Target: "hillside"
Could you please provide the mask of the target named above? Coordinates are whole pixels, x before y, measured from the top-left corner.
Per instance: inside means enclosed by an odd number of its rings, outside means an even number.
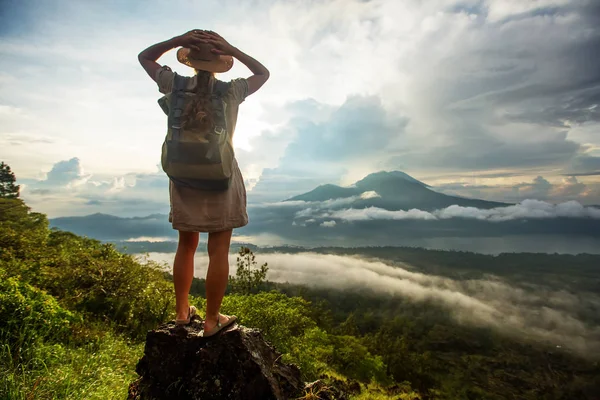
[[[224,300],[223,312],[237,314],[246,326],[260,328],[267,339],[282,353],[285,361],[298,364],[307,382],[325,373],[346,381],[355,380],[361,393],[351,399],[465,399],[595,399],[600,390],[600,355],[595,350],[593,336],[588,337],[590,352],[582,353],[524,336],[508,334],[490,327],[462,324],[448,313],[447,305],[435,301],[417,302],[399,293],[381,292],[365,285],[360,289],[333,290],[287,283],[263,282],[249,292],[236,292],[232,286]],[[171,318],[172,292],[170,277],[153,264],[141,264],[131,256],[119,253],[113,246],[65,232],[49,229],[45,216],[30,212],[20,200],[1,200],[0,205],[0,275],[1,279],[0,316],[4,323],[0,328],[0,399],[122,398],[134,376],[134,369],[146,331]],[[462,256],[436,252],[415,256],[390,249],[381,249],[398,262],[415,262],[423,273],[443,273],[465,283],[488,276],[468,274]],[[584,325],[597,326],[597,303],[592,282],[598,282],[597,258],[577,257],[579,266],[569,271],[570,275],[580,277],[581,286],[571,295],[582,298],[581,309],[565,309],[565,318],[588,318]],[[535,287],[523,280],[522,269],[529,263],[498,258],[503,263],[513,266],[514,282],[526,293],[534,294],[538,287],[545,293],[565,281],[560,275],[548,282],[536,280],[534,269],[526,279],[537,283]],[[192,302],[203,309],[204,280],[195,278],[192,289]],[[539,267],[548,268],[549,258],[539,262]],[[546,297],[535,297],[542,307]],[[342,271],[335,281],[344,281]],[[430,276],[432,284],[441,278]],[[575,305],[572,297],[566,308]],[[371,256],[382,257],[376,250]],[[536,255],[522,255],[534,259]]]

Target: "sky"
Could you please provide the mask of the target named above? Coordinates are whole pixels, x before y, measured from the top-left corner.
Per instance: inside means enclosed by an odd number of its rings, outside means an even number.
[[[241,106],[234,142],[251,203],[271,202],[288,198],[327,183],[350,185],[372,172],[401,170],[444,193],[513,203],[529,199],[557,203],[576,201],[583,205],[600,205],[600,5],[594,1],[538,0],[484,0],[260,1],[110,1],[0,0],[0,159],[10,165],[23,189],[21,195],[31,207],[52,217],[104,213],[128,217],[168,212],[168,181],[159,166],[160,150],[166,131],[166,118],[156,103],[161,94],[137,62],[137,54],[150,45],[196,28],[215,30],[240,49],[261,61],[271,71],[271,78],[261,90],[249,97]],[[193,74],[190,68],[177,63],[172,50],[158,61],[180,73]],[[251,75],[239,61],[231,71],[218,77],[224,80]]]

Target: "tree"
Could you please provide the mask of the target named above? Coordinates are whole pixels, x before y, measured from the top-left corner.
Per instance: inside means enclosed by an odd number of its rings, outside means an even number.
[[[16,180],[15,176],[8,165],[3,162],[0,162],[0,197],[5,198],[15,198],[19,197],[19,190],[20,186],[15,184]]]
[[[237,269],[235,277],[231,276],[229,278],[232,292],[244,294],[249,294],[258,291],[260,285],[266,282],[266,275],[268,270],[267,263],[257,268],[257,263],[255,260],[255,256],[249,248],[245,247],[241,247],[237,259]]]

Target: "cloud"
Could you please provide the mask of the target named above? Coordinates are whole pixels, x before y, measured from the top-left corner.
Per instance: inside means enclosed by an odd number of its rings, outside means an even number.
[[[555,205],[545,202],[537,200],[526,200],[519,204],[511,206],[486,210],[479,209],[471,207],[462,207],[454,205],[433,213],[436,217],[441,219],[458,218],[466,218],[498,222],[520,219],[543,219],[564,217],[567,218],[581,218],[600,219],[600,208],[586,207],[575,201],[571,201]]]
[[[374,207],[369,207],[362,209],[347,209],[335,211],[326,214],[326,218],[334,218],[346,221],[356,221],[379,220],[396,220],[409,219],[432,220],[437,220],[436,216],[429,212],[416,209],[412,209],[407,211],[402,210],[392,211]]]
[[[49,137],[41,135],[17,134],[5,134],[0,140],[6,145],[15,146],[19,146],[37,144],[46,145],[53,144],[57,141]]]
[[[595,205],[600,204],[600,183],[593,180],[586,182],[582,182],[575,175],[561,176],[559,180],[555,179],[551,182],[542,176],[538,176],[531,181],[512,184],[506,184],[506,179],[488,179],[476,176],[461,182],[453,182],[436,185],[436,190],[444,194],[478,198],[488,200],[511,202],[520,202],[527,199],[534,199],[547,201],[555,203],[575,200],[583,204]],[[584,178],[595,174],[582,174]],[[480,184],[470,182],[474,181],[485,182]]]
[[[332,220],[330,221],[325,221],[320,224],[320,226],[325,227],[335,227],[336,225],[336,221]]]
[[[594,174],[600,171],[600,157],[594,156],[579,156],[573,160],[571,164],[568,168],[572,171],[578,171],[580,175]],[[577,173],[573,174],[566,174],[569,175],[577,175]]]
[[[511,20],[516,20],[534,15],[554,15],[558,9],[569,4],[568,0],[544,0],[533,2],[522,2],[514,0],[506,0],[502,2],[490,2],[488,9],[488,20],[495,22],[507,22]]]
[[[294,116],[283,129],[293,135],[287,144],[275,168],[264,169],[252,194],[260,196],[265,192],[270,194],[281,191],[278,200],[308,191],[321,184],[328,182],[338,183],[342,177],[351,172],[365,168],[370,169],[379,164],[379,159],[388,157],[390,148],[402,135],[402,131],[407,121],[400,113],[388,113],[383,106],[379,97],[373,96],[349,96],[342,105],[336,108],[315,104],[314,100],[302,108],[326,107],[325,111],[316,116],[309,112],[300,116]]]
[[[554,187],[552,195],[553,198],[576,198],[584,195],[587,190],[587,185],[581,182],[574,176],[563,178],[563,179],[561,184]]]
[[[575,173],[569,174],[565,174],[563,175],[572,176],[595,176],[600,175],[600,171],[591,171],[589,172]]]
[[[537,3],[525,12],[517,12],[521,7],[502,7],[500,2],[490,2],[488,9],[475,7],[471,11],[460,7],[450,8],[433,16],[421,9],[402,10],[408,15],[410,10],[416,12],[421,26],[405,26],[414,31],[415,48],[428,50],[407,52],[397,63],[396,79],[399,83],[385,82],[378,94],[386,112],[402,115],[402,121],[396,128],[396,139],[391,141],[376,136],[376,141],[386,143],[386,152],[381,152],[376,160],[369,159],[367,145],[365,154],[371,171],[381,168],[439,170],[468,170],[541,168],[565,166],[585,151],[582,144],[570,138],[570,131],[578,125],[599,120],[596,105],[600,96],[599,76],[586,55],[598,48],[596,36],[569,38],[568,32],[590,26],[585,8],[558,3],[549,8]],[[299,147],[292,141],[288,149],[317,163],[321,158],[321,148]],[[358,132],[350,138],[338,137],[345,143],[362,143]],[[345,146],[329,154],[343,163]],[[393,40],[377,36],[382,28],[376,24],[371,35],[385,43]],[[378,5],[391,16],[394,6],[389,2]],[[403,32],[395,32],[397,48],[402,49]],[[279,164],[280,171],[294,160],[282,158]],[[357,112],[354,120],[369,119]],[[564,80],[563,76],[575,76],[574,80]],[[406,84],[404,77],[410,77],[410,85]],[[382,80],[387,76],[383,65]],[[353,174],[349,169],[340,174]],[[376,127],[362,131],[378,131]],[[388,57],[393,60],[398,51]],[[320,164],[325,169],[330,162]]]
[[[376,294],[398,296],[414,302],[431,302],[447,309],[452,317],[461,324],[493,328],[504,335],[546,343],[553,347],[559,345],[569,351],[573,351],[584,357],[597,358],[600,350],[600,326],[584,322],[579,317],[581,310],[600,308],[600,297],[592,293],[570,293],[532,285],[525,287],[514,286],[497,277],[490,276],[486,279],[456,280],[440,276],[418,273],[413,266],[400,263],[393,266],[379,261],[371,261],[355,257],[302,253],[298,254],[260,254],[260,262],[267,262],[269,266],[268,279],[277,282],[287,282],[321,288],[343,290],[369,290]],[[205,277],[208,260],[205,255],[197,255],[195,277]],[[170,262],[173,254],[150,253],[150,258],[159,261]],[[230,260],[233,275],[235,272],[235,255]]]
[[[514,186],[513,189],[517,191],[521,194],[528,197],[545,199],[553,188],[552,184],[541,176],[539,176],[534,179],[532,183],[525,183],[519,184]]]
[[[418,53],[411,59],[413,87],[420,89],[419,93],[412,92],[406,113],[410,121],[406,132],[415,138],[411,152],[397,156],[389,165],[408,165],[414,168],[480,170],[495,168],[519,169],[566,165],[583,150],[579,143],[570,138],[569,131],[581,123],[598,120],[598,114],[590,111],[598,101],[600,91],[598,71],[586,54],[598,54],[598,35],[568,38],[567,30],[592,27],[585,6],[557,5],[547,9],[538,1],[524,14],[499,1],[486,3],[486,7],[469,11],[469,18],[459,25],[457,15],[444,14],[438,18],[438,43],[427,46],[428,52]],[[452,45],[452,51],[444,52],[438,48]],[[567,112],[557,113],[561,107],[568,108]],[[495,9],[503,9],[502,13],[496,14]],[[574,77],[565,81],[564,76]]]
[[[366,191],[360,195],[360,198],[364,200],[369,199],[371,199],[381,197],[376,191]]]
[[[350,196],[342,198],[335,198],[322,201],[315,201],[293,200],[274,202],[255,203],[249,205],[249,208],[254,209],[291,209],[295,212],[297,217],[305,216],[317,210],[337,209],[349,206],[358,201],[372,199],[382,197],[374,191],[366,191],[358,195]],[[298,211],[297,211],[299,207],[303,209]]]
[[[47,213],[53,216],[85,215],[100,212],[123,216],[140,216],[168,211],[169,204],[168,195],[168,179],[161,170],[151,174],[147,173],[129,174],[118,176],[99,176],[85,171],[79,158],[75,157],[70,159],[57,162],[52,167],[41,179],[18,179],[19,183],[23,183],[21,194],[25,201],[37,211]]]
[[[283,161],[300,165],[304,165],[307,158],[319,162],[331,161],[333,157],[336,162],[345,162],[351,159],[355,160],[359,157],[372,157],[384,154],[391,142],[399,136],[406,121],[400,114],[388,114],[381,104],[380,98],[376,97],[351,96],[331,115],[327,121],[319,123],[314,123],[307,119],[292,121],[296,124],[297,134],[295,140],[290,143],[286,149]]]
[[[78,158],[75,157],[68,160],[60,161],[53,165],[50,171],[47,172],[45,178],[35,182],[36,186],[57,189],[72,189],[78,186],[84,185],[90,178],[92,174],[86,174]]]
[[[510,206],[487,209],[481,209],[473,207],[465,207],[454,205],[430,212],[417,209],[391,211],[375,207],[370,207],[359,209],[350,208],[338,210],[324,211],[318,208],[308,208],[297,212],[295,216],[297,219],[310,218],[334,219],[348,222],[378,220],[442,220],[456,218],[474,219],[491,222],[500,222],[524,219],[578,218],[593,219],[600,219],[600,208],[586,207],[575,201],[571,201],[555,205],[547,202],[536,200],[526,200],[518,204]]]
[[[75,155],[97,176],[112,182],[113,177],[154,172],[165,131],[165,119],[156,103],[157,89],[137,63],[136,56],[144,47],[200,25],[220,32],[234,44],[265,63],[272,73],[268,84],[242,106],[236,131],[236,150],[248,185],[250,202],[283,200],[326,182],[344,183],[381,169],[400,169],[437,174],[477,173],[502,168],[507,173],[564,173],[585,174],[600,170],[588,157],[597,157],[600,91],[598,9],[594,2],[539,1],[527,2],[492,0],[484,2],[444,1],[338,0],[329,2],[273,1],[259,3],[205,1],[200,4],[182,0],[167,3],[151,0],[145,8],[128,8],[119,3],[85,5],[75,2],[13,3],[0,17],[0,83],[0,156],[26,179],[34,179],[36,172]],[[191,72],[176,62],[172,51],[159,60],[181,73]],[[224,79],[248,75],[247,69],[238,62]],[[170,21],[161,17],[173,8],[180,10],[180,18]],[[49,137],[52,143],[23,139]]]
[[[456,168],[470,170],[518,167],[545,167],[553,165],[564,165],[577,155],[581,145],[567,139],[567,133],[552,135],[533,141],[509,141],[496,138],[491,133],[481,132],[474,132],[472,137],[456,138],[455,142],[441,148],[436,149],[423,161],[439,167],[450,166]]]
[[[343,173],[344,169],[330,168],[326,168],[320,171],[315,170],[310,173],[301,169],[297,170],[290,167],[282,167],[280,168],[266,168],[262,170],[259,178],[256,184],[248,194],[249,201],[255,203],[268,203],[281,201],[309,191],[326,182],[337,181]]]

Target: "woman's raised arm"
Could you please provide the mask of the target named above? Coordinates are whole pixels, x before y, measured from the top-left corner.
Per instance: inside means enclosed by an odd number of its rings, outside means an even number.
[[[138,60],[144,69],[153,80],[156,80],[156,72],[161,66],[156,62],[163,54],[172,49],[180,46],[197,49],[197,44],[202,42],[205,40],[200,35],[201,30],[192,30],[182,35],[174,37],[170,39],[153,45],[140,52],[138,56]]]
[[[257,91],[269,78],[270,74],[267,68],[258,61],[230,44],[222,37],[213,31],[201,31],[200,35],[205,43],[210,43],[215,47],[212,51],[217,54],[233,56],[249,68],[253,75],[247,78],[248,86],[248,95],[249,95]]]

